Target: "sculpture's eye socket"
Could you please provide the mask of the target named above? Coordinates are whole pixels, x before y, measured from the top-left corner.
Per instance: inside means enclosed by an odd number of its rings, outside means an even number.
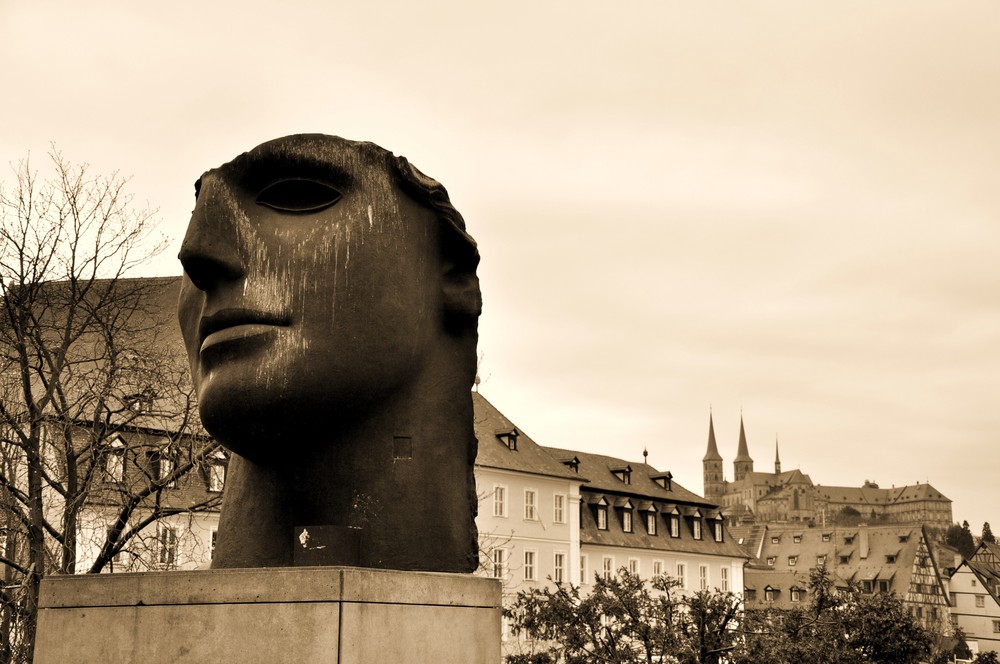
[[[256,203],[284,212],[299,213],[309,213],[321,211],[335,204],[342,196],[341,192],[326,183],[310,179],[292,178],[277,181],[265,187],[256,197]]]

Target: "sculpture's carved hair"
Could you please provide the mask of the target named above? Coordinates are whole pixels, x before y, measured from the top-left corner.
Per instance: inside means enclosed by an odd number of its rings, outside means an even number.
[[[442,256],[450,266],[445,286],[445,303],[448,316],[449,327],[459,330],[475,329],[483,305],[476,271],[480,258],[476,242],[467,231],[464,219],[451,202],[446,188],[439,182],[421,172],[404,157],[387,153],[390,170],[396,183],[415,201],[434,212],[441,223],[441,242]]]

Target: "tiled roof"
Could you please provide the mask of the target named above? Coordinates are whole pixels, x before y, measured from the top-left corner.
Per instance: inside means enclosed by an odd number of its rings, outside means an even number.
[[[725,530],[722,542],[715,542],[713,528],[718,511],[715,505],[671,480],[671,490],[664,489],[654,479],[665,474],[641,461],[630,461],[610,456],[546,447],[546,451],[555,458],[574,457],[579,460],[579,473],[591,480],[581,487],[582,502],[591,507],[581,510],[580,540],[584,544],[713,555],[741,558],[747,557]],[[632,532],[624,532],[622,520],[622,507],[627,501],[633,506]],[[607,529],[598,529],[596,521],[596,508],[603,502],[608,508]],[[670,536],[669,515],[675,511],[681,516],[680,536],[676,538]],[[647,531],[645,518],[651,507],[656,515],[656,531],[653,535]],[[695,539],[692,529],[692,520],[697,518],[702,522],[702,539]],[[628,485],[612,471],[632,468]]]
[[[891,588],[904,597],[909,589],[912,570],[922,535],[921,529],[902,526],[801,528],[781,530],[770,528],[764,537],[759,561],[765,564],[773,557],[773,564],[767,566],[779,571],[791,571],[808,576],[809,569],[819,564],[819,556],[825,556],[827,568],[838,577],[859,583],[865,580],[889,580]],[[849,556],[848,563],[842,563],[840,556]]]
[[[701,506],[710,509],[715,508],[714,504],[686,489],[675,481],[671,480],[671,490],[664,489],[652,478],[663,474],[659,470],[641,461],[631,461],[609,456],[549,447],[543,447],[551,456],[558,459],[576,456],[579,460],[579,474],[590,480],[585,489],[589,491],[626,495],[660,501]],[[611,471],[628,466],[632,468],[630,484],[626,484]]]
[[[586,483],[588,477],[581,467],[579,474],[573,471],[536,443],[478,392],[472,392],[475,422],[474,423],[475,433],[478,440],[478,452],[475,465],[482,467],[516,471],[551,477],[571,479]],[[516,449],[512,450],[499,439],[496,434],[502,431],[510,431],[515,428],[518,432]]]
[[[817,486],[817,492],[824,498],[830,502],[837,503],[866,504],[879,507],[915,501],[934,500],[951,501],[928,483],[885,489],[872,486],[857,487]]]

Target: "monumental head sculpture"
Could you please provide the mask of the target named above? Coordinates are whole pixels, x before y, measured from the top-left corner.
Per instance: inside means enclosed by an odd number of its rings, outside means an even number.
[[[196,203],[180,254],[184,273],[178,313],[205,428],[232,452],[213,567],[284,566],[301,562],[447,571],[471,571],[476,563],[474,461],[476,452],[470,391],[475,376],[477,323],[482,304],[476,275],[479,253],[443,186],[379,146],[323,135],[295,135],[270,141],[203,175],[196,183]],[[311,536],[321,554],[299,556]]]

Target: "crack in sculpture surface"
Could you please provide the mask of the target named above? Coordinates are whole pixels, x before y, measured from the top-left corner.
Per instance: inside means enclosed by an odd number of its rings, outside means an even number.
[[[474,459],[476,452],[470,391],[476,372],[477,324],[482,302],[476,275],[479,253],[443,186],[377,145],[321,135],[295,135],[270,141],[203,175],[196,184],[196,205],[179,255],[185,272],[179,304],[179,317],[205,428],[232,452],[213,563],[214,568],[339,564],[395,569],[469,572],[476,567]],[[300,548],[318,540],[324,542],[305,556]]]

